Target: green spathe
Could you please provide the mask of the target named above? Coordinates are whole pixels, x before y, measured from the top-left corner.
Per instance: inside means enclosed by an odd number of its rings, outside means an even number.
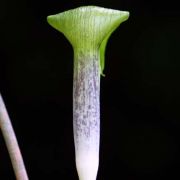
[[[95,6],[83,6],[78,8],[66,11],[55,15],[51,15],[47,17],[47,20],[50,25],[59,31],[62,32],[72,45],[74,50],[79,49],[83,52],[91,53],[91,51],[98,50],[100,54],[100,62],[101,74],[103,74],[104,66],[104,62],[105,50],[107,42],[110,36],[115,29],[123,22],[127,20],[129,16],[129,12],[109,9]]]

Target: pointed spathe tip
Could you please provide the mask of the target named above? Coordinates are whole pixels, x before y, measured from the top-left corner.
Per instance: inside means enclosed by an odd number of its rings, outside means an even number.
[[[130,14],[128,11],[120,11],[120,15],[122,19],[122,22],[127,20],[129,18]]]
[[[48,15],[46,19],[49,24],[50,24],[50,22],[52,18],[52,16],[50,14],[49,17]]]
[[[51,15],[47,16],[47,20],[48,24],[57,30],[61,32],[62,26],[63,26],[62,23],[61,17],[61,13],[53,15]]]
[[[54,25],[55,18],[54,15],[51,15],[47,16],[47,21],[49,25],[53,26],[54,28],[53,24]]]

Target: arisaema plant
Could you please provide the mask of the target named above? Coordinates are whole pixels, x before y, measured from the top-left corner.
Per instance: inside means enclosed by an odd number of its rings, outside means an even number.
[[[103,75],[104,65],[104,55],[107,42],[110,36],[113,32],[122,22],[127,20],[129,16],[129,12],[109,9],[95,6],[84,6],[78,8],[66,11],[55,15],[51,15],[47,17],[48,23],[57,30],[64,34],[64,35],[72,45],[74,53],[74,67],[73,90],[73,128],[74,132],[75,154],[76,164],[78,175],[80,180],[95,180],[97,175],[99,163],[99,152],[100,130],[100,75]],[[63,56],[59,58],[63,59]]]

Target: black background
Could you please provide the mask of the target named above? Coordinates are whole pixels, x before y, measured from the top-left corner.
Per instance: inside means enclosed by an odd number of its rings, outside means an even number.
[[[0,90],[4,99],[18,139],[30,179],[41,179],[45,180],[54,179],[74,180],[78,179],[75,167],[72,122],[72,86],[73,64],[73,49],[64,36],[48,25],[46,21],[46,16],[84,5],[97,5],[109,8],[130,11],[131,15],[128,21],[123,23],[112,35],[107,45],[105,71],[106,77],[101,77],[101,139],[100,162],[98,180],[120,179],[125,180],[135,180],[144,179],[148,180],[169,178],[170,179],[179,178],[180,162],[180,110],[180,88],[179,84],[180,72],[180,10],[175,0],[163,1],[149,0],[145,1],[125,0],[83,1],[49,0],[0,0]],[[0,179],[11,180],[15,179],[2,135],[0,135]]]

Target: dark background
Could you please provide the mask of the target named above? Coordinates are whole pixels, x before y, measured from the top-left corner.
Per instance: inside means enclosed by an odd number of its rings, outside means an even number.
[[[120,179],[125,180],[149,180],[169,178],[170,179],[179,178],[180,162],[180,88],[179,82],[180,74],[180,10],[175,0],[166,2],[153,0],[141,1],[129,0],[79,1],[57,0],[0,0],[0,89],[10,115],[22,152],[30,180],[42,179],[47,180],[55,179],[78,180],[75,166],[72,121],[72,86],[73,64],[73,52],[71,46],[64,36],[48,25],[46,21],[46,16],[84,5],[97,5],[109,8],[130,11],[131,15],[128,21],[123,23],[112,35],[107,46],[106,57],[105,78],[101,77],[101,139],[100,162],[98,180]],[[15,179],[2,135],[0,135],[0,179],[11,180]]]

